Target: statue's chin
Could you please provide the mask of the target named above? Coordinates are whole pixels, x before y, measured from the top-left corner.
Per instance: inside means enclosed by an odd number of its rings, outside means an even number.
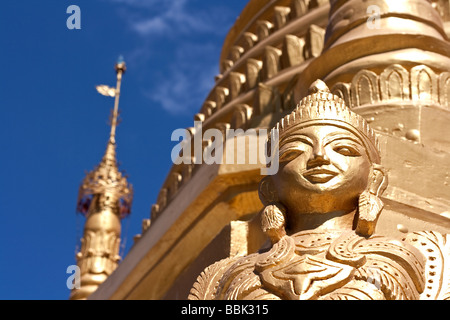
[[[328,182],[324,184],[299,185],[293,190],[281,194],[285,196],[280,198],[281,203],[287,207],[288,213],[290,212],[298,214],[324,214],[334,212],[348,212],[356,209],[358,205],[358,199],[360,195],[365,189],[365,184],[357,184],[341,183],[329,184],[333,181]]]

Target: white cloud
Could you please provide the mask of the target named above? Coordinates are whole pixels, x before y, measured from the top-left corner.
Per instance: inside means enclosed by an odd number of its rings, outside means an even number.
[[[132,29],[133,29],[139,33],[144,35],[150,33],[154,33],[161,34],[164,32],[169,31],[170,28],[166,21],[161,17],[156,17],[150,19],[138,22],[132,23]]]
[[[152,105],[158,105],[168,112],[175,115],[192,115],[199,111],[204,100],[214,84],[214,77],[218,72],[218,64],[222,41],[236,17],[226,7],[220,6],[214,1],[201,2],[193,0],[104,0],[119,4],[118,8],[120,16],[127,24],[131,32],[138,36],[138,42],[126,55],[126,60],[134,64],[135,70],[142,70],[146,79],[141,88],[144,95],[152,101]],[[156,68],[154,63],[159,63]]]
[[[127,6],[127,12],[123,15],[127,17],[130,28],[139,34],[144,36],[155,35],[167,35],[168,33],[185,34],[194,32],[199,33],[213,33],[217,32],[217,23],[223,21],[219,12],[214,10],[210,11],[191,8],[188,4],[188,0],[110,0]]]
[[[172,114],[191,114],[199,110],[206,96],[213,86],[214,82],[214,77],[217,73],[217,67],[214,59],[203,58],[212,55],[216,48],[208,45],[198,46],[194,49],[191,45],[187,44],[178,48],[176,56],[176,63],[169,66],[169,70],[165,76],[160,76],[155,87],[147,91],[146,96],[161,105],[163,109]]]

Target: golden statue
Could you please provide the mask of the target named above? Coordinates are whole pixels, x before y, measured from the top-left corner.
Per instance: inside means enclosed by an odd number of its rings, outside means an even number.
[[[269,248],[244,257],[232,257],[219,261],[205,269],[198,278],[190,292],[189,299],[225,299],[240,300],[257,299],[328,300],[332,299],[385,300],[450,299],[450,270],[448,260],[450,251],[446,235],[430,232],[421,232],[409,234],[401,240],[374,234],[376,222],[384,206],[380,198],[387,185],[387,175],[380,163],[380,152],[376,135],[362,116],[351,111],[340,97],[332,94],[323,81],[317,80],[311,87],[308,96],[302,99],[294,111],[283,118],[275,127],[279,134],[279,141],[269,139],[268,145],[272,144],[279,153],[279,169],[276,174],[262,179],[259,188],[260,198],[264,205],[261,215],[261,227],[272,243]]]

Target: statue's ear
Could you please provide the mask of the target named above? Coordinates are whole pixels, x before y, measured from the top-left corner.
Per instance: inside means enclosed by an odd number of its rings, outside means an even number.
[[[374,233],[377,221],[380,215],[384,205],[380,198],[380,197],[385,190],[388,182],[386,172],[382,166],[375,164],[374,163],[372,172],[367,189],[360,195],[358,203],[358,219],[356,228],[356,232],[361,235],[367,237],[371,236]]]
[[[264,206],[266,206],[270,204],[278,201],[278,196],[273,182],[271,176],[265,176],[261,181],[259,185],[259,187],[258,194],[259,192],[259,197]]]

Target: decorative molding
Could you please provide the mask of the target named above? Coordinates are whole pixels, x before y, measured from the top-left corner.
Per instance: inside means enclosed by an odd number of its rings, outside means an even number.
[[[241,47],[243,51],[240,51],[240,56],[242,56],[257,44],[264,40],[277,31],[284,28],[294,21],[299,19],[318,8],[329,4],[329,0],[292,0],[290,3],[283,6],[277,6],[268,8],[267,10],[272,10],[273,12],[271,20],[267,20],[267,11],[265,10],[261,11],[255,18],[254,22],[249,24],[234,41],[234,45],[229,50],[227,58],[220,63],[222,67],[221,72],[225,73],[231,66],[229,62],[232,61],[236,62],[235,56],[235,46]],[[258,19],[259,16],[263,19]]]
[[[324,40],[325,34],[325,30],[319,26],[312,24],[308,29],[305,40],[306,44],[304,48],[304,57],[306,60],[312,58],[318,57],[321,53],[323,49]]]
[[[230,99],[232,100],[238,97],[242,90],[244,82],[245,84],[246,79],[245,75],[241,73],[235,72],[231,72],[229,76],[229,91]]]
[[[413,67],[410,72],[411,90],[411,96],[412,100],[425,100],[438,102],[438,79],[436,75],[432,69],[424,65],[418,65],[420,66]]]
[[[262,77],[262,81],[265,81],[270,79],[276,75],[280,70],[281,69],[280,58],[282,54],[282,51],[274,47],[268,46],[267,46],[264,51],[263,60]]]
[[[309,11],[308,6],[309,0],[294,0],[291,2],[290,9],[291,7],[290,15],[290,19],[293,20],[303,16]]]
[[[380,86],[381,100],[387,101],[388,100],[403,100],[410,96],[409,75],[408,71],[402,66],[398,64],[394,64],[386,68],[380,75]]]
[[[351,108],[383,102],[396,101],[421,101],[435,104],[439,104],[444,108],[449,110],[450,86],[450,72],[443,72],[437,75],[430,67],[423,65],[419,65],[412,67],[409,71],[404,67],[398,64],[394,64],[387,67],[379,74],[369,70],[361,70],[355,75],[350,83],[346,83],[340,82],[334,85],[331,91],[343,99]]]
[[[256,23],[257,26],[256,31],[257,29],[256,33],[259,40],[260,41],[261,41],[269,37],[274,27],[273,23],[270,22],[266,20],[258,20]]]
[[[252,89],[256,86],[259,81],[259,71],[261,70],[262,66],[262,61],[254,59],[248,59],[246,62],[246,76],[247,84],[246,89],[248,90]]]
[[[235,129],[241,128],[242,129],[247,129],[248,127],[248,123],[250,120],[252,115],[253,109],[249,106],[245,104],[240,104],[235,107],[235,112],[234,110],[231,122],[231,127]]]
[[[305,58],[303,54],[305,44],[305,40],[294,35],[286,35],[283,42],[281,62],[282,68],[287,68],[298,65],[305,61]]]
[[[358,105],[371,104],[379,102],[379,92],[377,74],[371,71],[367,70],[360,70],[354,77],[351,84],[351,101],[354,106]]]
[[[276,6],[274,9],[274,23],[275,29],[279,30],[280,29],[284,27],[289,21],[289,14],[291,10],[289,7],[280,6]]]

